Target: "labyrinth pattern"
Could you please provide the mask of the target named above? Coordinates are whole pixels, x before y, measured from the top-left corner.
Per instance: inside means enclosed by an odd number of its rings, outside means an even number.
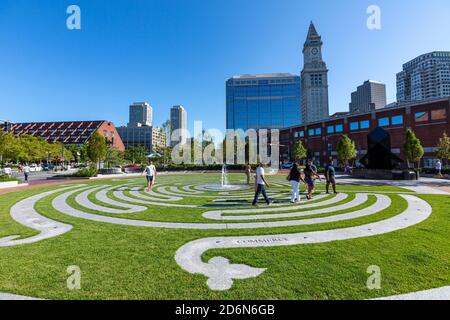
[[[370,223],[349,227],[307,232],[270,235],[217,237],[202,238],[185,244],[175,253],[175,261],[184,270],[193,274],[203,274],[207,279],[207,285],[212,290],[227,290],[232,288],[234,279],[244,279],[260,276],[266,269],[240,264],[231,264],[226,257],[215,257],[206,262],[202,258],[203,254],[209,250],[215,249],[288,246],[346,240],[383,234],[407,228],[420,223],[431,215],[432,209],[428,203],[411,193],[399,194],[394,193],[352,192],[343,192],[336,195],[318,194],[313,200],[307,201],[303,197],[301,202],[294,204],[290,203],[289,185],[284,183],[274,184],[270,189],[269,196],[275,201],[271,207],[261,204],[253,208],[250,204],[254,193],[248,186],[238,185],[222,191],[217,186],[204,184],[160,184],[151,192],[146,192],[139,180],[130,180],[118,186],[83,184],[62,186],[57,189],[32,196],[17,203],[10,210],[11,217],[20,224],[38,231],[38,235],[23,239],[14,235],[0,239],[0,247],[30,244],[70,232],[74,226],[49,219],[35,209],[37,202],[50,197],[53,208],[61,214],[102,223],[151,228],[213,230],[261,229],[301,226],[308,226],[347,221],[369,216],[376,217],[391,207],[393,198],[402,199],[408,204],[403,212],[385,219],[375,219]],[[199,213],[199,222],[135,220],[127,218],[127,214],[144,214],[150,208],[156,208],[170,215],[170,208],[196,209]]]

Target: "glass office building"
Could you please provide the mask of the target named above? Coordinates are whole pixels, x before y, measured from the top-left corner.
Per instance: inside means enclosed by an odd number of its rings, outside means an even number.
[[[300,77],[290,74],[281,74],[244,75],[233,77],[227,80],[226,84],[227,108],[227,129],[243,129],[244,131],[250,129],[278,129],[298,125],[302,123],[301,114],[301,104]]]

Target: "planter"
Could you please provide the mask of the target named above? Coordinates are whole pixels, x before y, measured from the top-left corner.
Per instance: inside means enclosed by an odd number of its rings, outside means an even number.
[[[20,184],[19,183],[18,181],[8,181],[4,182],[0,182],[0,189],[11,188],[16,187]]]

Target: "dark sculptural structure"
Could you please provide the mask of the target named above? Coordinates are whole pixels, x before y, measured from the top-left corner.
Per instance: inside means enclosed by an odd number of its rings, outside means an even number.
[[[391,170],[399,167],[403,161],[399,157],[392,153],[391,148],[391,139],[390,135],[387,131],[380,127],[379,127],[374,130],[368,134],[368,149],[367,153],[360,161],[367,169],[382,170]]]

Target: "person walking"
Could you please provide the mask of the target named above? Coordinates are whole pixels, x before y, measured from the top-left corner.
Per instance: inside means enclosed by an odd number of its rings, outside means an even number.
[[[308,160],[306,166],[304,170],[305,177],[304,179],[307,185],[308,192],[306,197],[308,200],[312,199],[312,196],[315,191],[315,180],[317,177],[320,181],[321,179],[317,172],[317,169],[313,164],[312,160]]]
[[[149,160],[149,165],[145,167],[144,172],[143,171],[142,175],[146,174],[147,184],[147,192],[149,192],[151,191],[153,186],[155,185],[157,173],[156,167],[154,166],[153,161]]]
[[[293,188],[292,194],[291,203],[295,203],[300,201],[299,185],[300,181],[304,181],[302,182],[305,183],[304,179],[301,177],[301,173],[298,168],[297,164],[294,164],[289,173],[287,178]]]
[[[442,172],[442,164],[440,160],[438,160],[435,165],[436,175],[441,178],[443,177]]]
[[[333,162],[333,157],[330,156],[328,160],[328,162],[325,167],[326,188],[326,193],[329,194],[330,183],[332,185],[334,193],[337,194],[336,187],[336,180],[335,173],[336,171]]]
[[[250,185],[251,177],[252,169],[250,164],[247,164],[245,168],[245,172],[247,183],[247,185]]]
[[[24,174],[24,178],[25,182],[29,182],[28,181],[30,170],[30,168],[28,164],[24,164],[26,165],[22,168]]]
[[[266,193],[265,188],[266,187],[270,187],[265,177],[265,173],[262,162],[261,164],[260,162],[256,170],[255,189],[255,194],[254,199],[252,205],[256,206],[259,196],[262,192],[262,194],[267,204],[270,206],[271,202]]]

